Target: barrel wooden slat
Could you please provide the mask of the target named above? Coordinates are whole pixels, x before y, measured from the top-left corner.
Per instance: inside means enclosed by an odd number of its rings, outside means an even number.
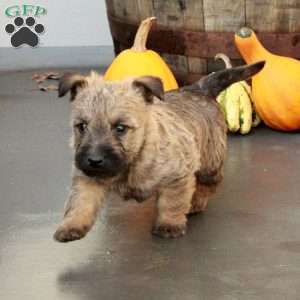
[[[154,14],[157,18],[157,24],[162,26],[166,26],[174,28],[188,29],[199,30],[204,30],[204,26],[203,11],[202,1],[192,1],[187,4],[187,0],[153,0],[153,8]]]
[[[208,60],[197,57],[188,57],[188,67],[189,73],[196,74],[206,74],[207,72],[207,61]]]
[[[233,32],[237,31],[240,27],[244,26],[246,18],[245,13],[245,0],[237,0],[233,1],[231,0],[215,1],[207,0],[203,0],[205,30],[208,32]],[[211,72],[215,71],[220,68],[220,64],[213,59],[209,59],[207,62],[207,71]],[[228,41],[233,42],[232,38],[229,38]]]
[[[114,0],[107,0],[106,3],[111,2],[110,6],[113,5],[114,16],[122,18],[130,22],[140,22],[141,18],[140,19],[139,9],[136,1]]]
[[[163,26],[174,28],[183,28],[184,22],[184,20],[182,6],[180,5],[180,1],[168,0],[153,0],[153,6],[154,14],[157,18],[157,24]]]
[[[225,0],[219,1],[203,0],[205,31],[213,31],[230,32],[235,31],[245,24],[245,0]]]
[[[152,1],[146,0],[137,0],[137,2],[139,13],[140,19],[143,20],[149,17],[154,15],[153,5]]]
[[[247,21],[247,25],[253,27],[255,30],[265,32],[295,32],[300,31],[300,4],[299,0],[246,0]]]
[[[174,72],[176,72],[187,75],[189,70],[188,67],[188,61],[186,56],[180,55],[176,55],[164,53],[163,52],[162,56],[166,62]]]
[[[114,1],[112,0],[106,0],[106,8],[108,16],[115,16],[115,10]]]
[[[183,1],[185,4],[183,12],[184,20],[184,29],[188,30],[199,31],[204,31],[205,29],[204,21],[203,6],[203,2],[201,1],[185,1],[187,0]]]

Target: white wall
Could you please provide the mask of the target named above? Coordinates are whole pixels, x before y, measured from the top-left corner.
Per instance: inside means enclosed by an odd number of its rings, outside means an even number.
[[[47,15],[41,17],[37,19],[40,23],[44,25],[46,29],[45,33],[40,38],[40,47],[65,46],[85,46],[112,45],[106,14],[105,0],[30,0],[26,1],[12,0],[0,0],[0,47],[11,47],[8,34],[4,30],[6,24],[11,23],[14,19],[5,16],[5,9],[10,6],[20,4],[37,5],[47,8]]]

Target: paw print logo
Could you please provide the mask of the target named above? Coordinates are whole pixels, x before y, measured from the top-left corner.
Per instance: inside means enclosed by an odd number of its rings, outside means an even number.
[[[5,31],[9,34],[11,34],[11,43],[13,47],[18,47],[24,44],[26,44],[29,46],[34,47],[38,45],[39,41],[38,35],[44,32],[45,28],[42,24],[36,24],[35,18],[31,17],[27,17],[25,23],[23,18],[21,17],[16,17],[14,20],[14,24],[7,24],[5,28]]]

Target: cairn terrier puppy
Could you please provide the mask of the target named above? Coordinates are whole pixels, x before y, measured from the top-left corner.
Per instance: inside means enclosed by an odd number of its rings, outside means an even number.
[[[74,167],[71,192],[65,209],[64,218],[53,237],[58,241],[67,242],[83,238],[92,227],[104,199],[109,192],[117,192],[125,199],[134,199],[141,202],[151,198],[157,202],[157,213],[152,232],[160,237],[173,238],[184,235],[186,231],[187,215],[205,210],[210,196],[214,194],[223,176],[223,168],[226,149],[226,125],[223,113],[214,99],[220,92],[234,82],[247,79],[262,69],[265,62],[259,62],[255,64],[224,70],[211,74],[192,85],[164,93],[161,80],[155,77],[148,76],[130,79],[118,82],[106,82],[97,74],[93,72],[87,77],[76,74],[67,74],[62,77],[59,84],[59,97],[69,92],[71,96],[74,158]]]

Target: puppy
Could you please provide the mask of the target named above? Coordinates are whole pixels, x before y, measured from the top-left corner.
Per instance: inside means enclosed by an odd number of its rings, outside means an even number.
[[[187,214],[205,211],[209,199],[215,192],[222,179],[226,147],[226,125],[223,113],[214,99],[220,92],[234,82],[247,79],[262,69],[265,62],[260,62],[255,64],[224,70],[211,74],[192,85],[180,89],[165,93],[160,79],[148,76],[117,82],[107,82],[94,72],[88,77],[76,74],[65,74],[59,82],[59,96],[61,97],[70,92],[71,96],[74,158],[74,167],[71,193],[65,209],[64,218],[53,237],[58,241],[65,242],[82,239],[93,226],[99,209],[108,193],[113,191],[118,193],[125,199],[134,199],[140,202],[150,199],[157,201],[157,214],[153,227],[153,233],[163,238],[175,238],[186,234]]]

